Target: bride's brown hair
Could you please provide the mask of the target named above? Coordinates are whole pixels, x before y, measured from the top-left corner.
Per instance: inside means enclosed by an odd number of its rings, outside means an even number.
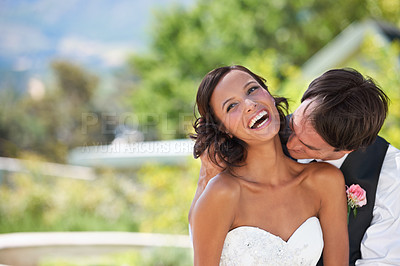
[[[228,134],[224,126],[216,117],[210,103],[211,96],[215,88],[221,79],[228,73],[233,70],[237,70],[245,72],[252,76],[262,88],[269,92],[267,85],[265,83],[265,79],[255,74],[245,67],[238,65],[234,65],[217,68],[209,72],[203,79],[199,86],[196,99],[196,105],[200,117],[197,118],[195,113],[196,120],[193,125],[195,133],[190,136],[195,142],[193,155],[196,159],[205,151],[207,151],[209,159],[215,164],[225,169],[231,170],[234,167],[242,166],[247,156],[247,146],[245,142],[235,137]],[[279,113],[280,119],[280,132],[286,127],[286,117],[288,106],[287,99],[282,97],[272,97],[275,99],[276,107]]]

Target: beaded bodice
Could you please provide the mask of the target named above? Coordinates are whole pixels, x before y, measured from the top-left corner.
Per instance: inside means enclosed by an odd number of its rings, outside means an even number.
[[[288,265],[292,266],[299,265],[316,265],[322,253],[323,245],[322,230],[318,218],[314,217],[309,217],[302,225],[301,224],[287,241],[282,240],[281,238],[259,228],[250,226],[240,226],[228,232],[224,244],[220,262],[220,266],[236,266],[257,265],[270,266]]]

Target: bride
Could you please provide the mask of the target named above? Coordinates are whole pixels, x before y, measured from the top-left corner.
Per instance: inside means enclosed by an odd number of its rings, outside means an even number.
[[[191,137],[195,139],[195,158],[205,153],[213,163],[223,166],[223,171],[209,181],[201,195],[193,201],[189,216],[189,221],[193,239],[194,255],[194,265],[316,265],[323,249],[323,257],[324,265],[348,265],[348,255],[347,210],[344,179],[339,169],[325,163],[299,164],[284,155],[278,133],[284,123],[286,98],[275,98],[271,96],[263,79],[242,66],[228,66],[215,69],[207,74],[199,86],[196,102],[200,116],[194,126],[196,133]]]

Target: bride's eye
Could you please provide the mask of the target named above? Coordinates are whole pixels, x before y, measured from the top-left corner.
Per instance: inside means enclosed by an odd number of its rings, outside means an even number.
[[[237,105],[235,104],[237,103],[233,103],[229,104],[227,108],[227,112],[228,112]]]
[[[248,95],[257,90],[258,89],[260,88],[257,86],[253,86],[255,87],[251,87],[247,92]]]

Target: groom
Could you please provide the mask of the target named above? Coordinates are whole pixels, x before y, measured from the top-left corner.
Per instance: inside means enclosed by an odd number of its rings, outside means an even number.
[[[308,163],[313,159],[330,163],[341,169],[344,175],[347,186],[358,184],[366,191],[367,201],[366,205],[357,209],[356,217],[351,211],[349,218],[350,265],[400,265],[400,186],[400,151],[377,135],[385,120],[388,108],[388,99],[384,92],[378,88],[372,80],[366,79],[357,71],[350,69],[335,69],[326,72],[311,83],[302,98],[301,104],[289,119],[289,129],[284,132],[282,139],[291,157],[297,159],[303,163]],[[198,186],[192,205],[196,202],[210,179],[220,172],[203,155]],[[322,259],[318,265],[322,265]]]
[[[383,124],[387,114],[389,99],[376,85],[371,79],[366,79],[357,71],[350,69],[334,69],[326,72],[311,83],[301,99],[301,104],[289,119],[289,125],[290,129],[286,147],[290,156],[303,163],[309,162],[313,159],[330,163],[341,169],[344,175],[347,186],[358,184],[366,191],[367,201],[366,205],[357,209],[356,217],[351,211],[349,217],[350,265],[400,265],[400,208],[398,202],[400,202],[400,151],[377,135]]]

